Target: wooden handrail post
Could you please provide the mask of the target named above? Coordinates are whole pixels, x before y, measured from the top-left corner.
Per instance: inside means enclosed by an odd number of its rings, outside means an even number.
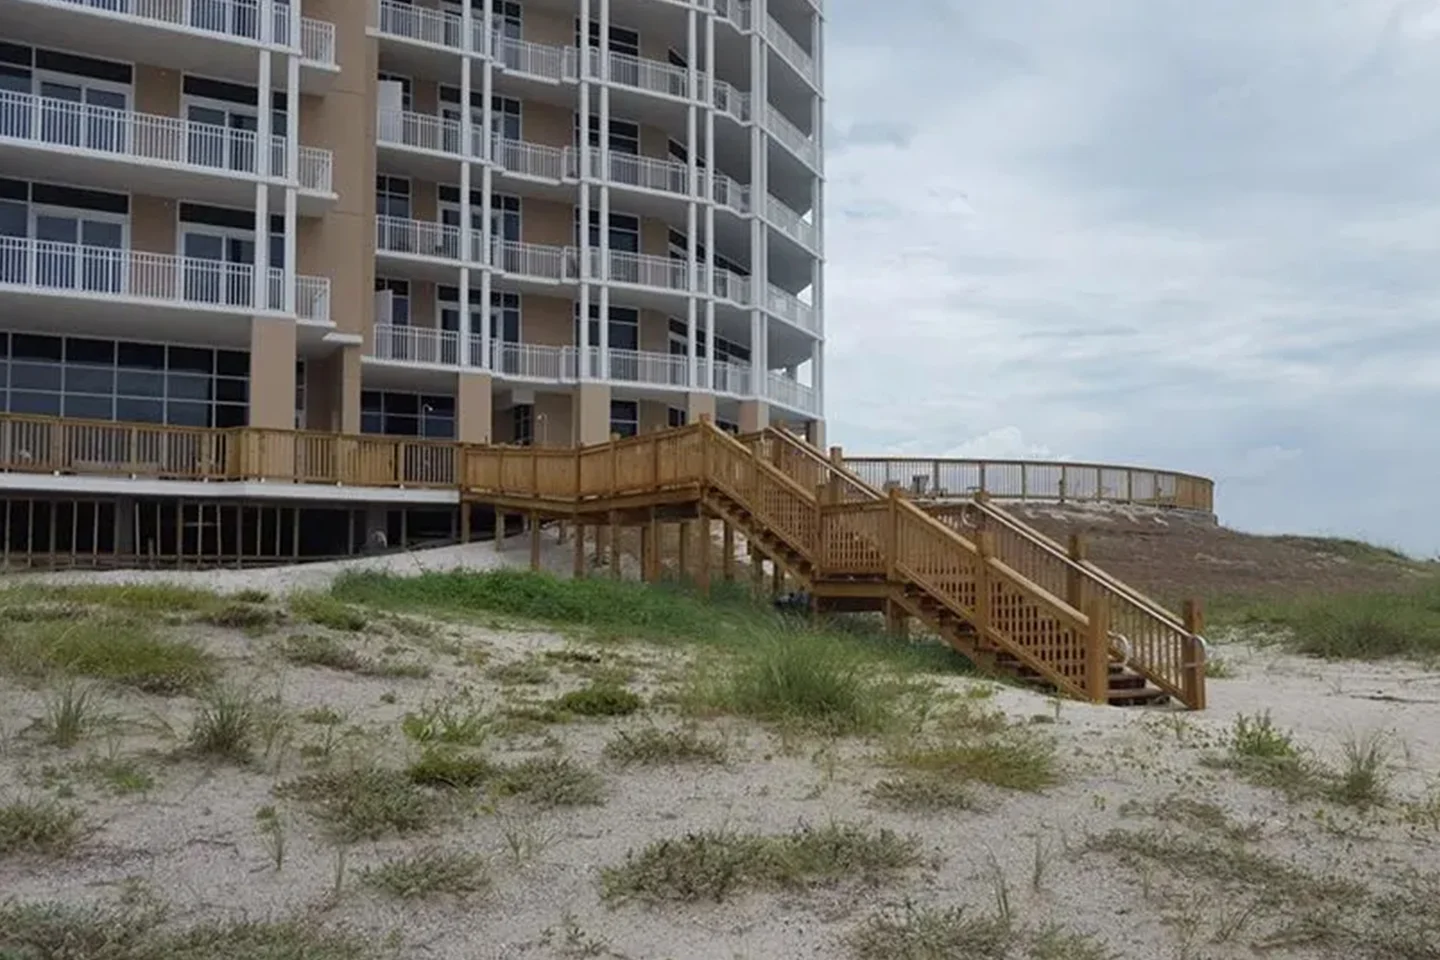
[[[541,568],[541,532],[540,517],[538,513],[532,511],[529,516],[530,538],[530,569],[535,572],[539,572]]]
[[[1204,646],[1198,638],[1203,634],[1204,626],[1203,606],[1198,599],[1186,599],[1182,606],[1183,622],[1188,635],[1186,641],[1189,648],[1185,653],[1182,671],[1182,686],[1187,704],[1192,709],[1206,709],[1205,677],[1206,659]]]
[[[722,519],[722,577],[727,582],[732,582],[734,578],[734,556],[735,544],[734,529],[728,519]]]
[[[691,521],[681,521],[678,525],[678,547],[677,562],[679,579],[683,583],[689,573],[691,545]]]
[[[1085,579],[1081,571],[1075,566],[1068,566],[1066,576],[1066,601],[1077,610],[1085,610]],[[1068,557],[1074,564],[1079,565],[1085,562],[1087,554],[1087,545],[1080,533],[1072,533],[1069,538],[1068,549]]]
[[[980,530],[975,539],[978,555],[976,593],[976,609],[977,629],[982,640],[987,640],[992,631],[992,599],[990,561],[994,555],[994,533],[988,530]]]
[[[841,477],[844,470],[843,448],[837,445],[829,448],[829,458],[831,467],[830,474],[831,502],[837,502],[842,499],[841,494]]]
[[[608,493],[613,497],[618,491],[618,446],[619,434],[611,433],[609,443],[610,479]]]
[[[609,514],[609,558],[611,579],[620,579],[622,574],[621,567],[620,532],[618,512],[612,510]]]
[[[886,580],[893,582],[899,579],[896,568],[899,549],[900,503],[901,495],[899,489],[892,487],[889,492],[888,526],[888,534],[885,540],[885,558]]]
[[[711,554],[713,547],[711,518],[702,504],[699,510],[699,518],[697,522],[698,544],[698,554],[696,560],[696,582],[702,596],[709,597],[711,589]]]
[[[1092,702],[1107,703],[1109,695],[1109,607],[1104,598],[1093,598],[1085,611],[1087,619],[1085,639],[1085,687],[1087,695]]]
[[[574,529],[573,568],[573,575],[575,579],[582,579],[586,576],[585,547],[585,534],[586,528],[585,524],[577,522]]]
[[[816,484],[815,493],[815,518],[813,550],[814,564],[812,575],[818,578],[824,568],[829,565],[826,550],[827,537],[825,532],[824,509],[825,504],[831,501],[830,486],[826,481]]]

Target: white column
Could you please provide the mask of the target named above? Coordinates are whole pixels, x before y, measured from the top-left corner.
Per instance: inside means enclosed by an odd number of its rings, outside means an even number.
[[[488,266],[481,273],[480,297],[482,318],[480,340],[482,366],[487,369],[495,369],[497,350],[491,343],[491,302],[493,294],[493,273],[496,265],[492,250],[494,239],[491,234],[493,173],[490,162],[493,158],[490,132],[492,128],[493,62],[487,55],[482,62],[482,124],[480,154],[486,161],[482,166],[481,189],[482,194],[481,219],[481,243],[480,260]],[[493,0],[484,0],[482,20],[483,43],[491,45],[494,23]],[[468,101],[464,106],[468,116],[471,107]],[[466,317],[470,315],[470,304],[465,305]],[[471,256],[467,249],[465,257]]]
[[[598,63],[600,67],[599,112],[599,145],[600,167],[599,192],[599,238],[602,282],[599,293],[599,375],[608,379],[610,368],[609,347],[610,274],[611,270],[609,233],[610,201],[608,182],[611,168],[609,143],[610,115],[609,85],[610,75],[609,44],[609,0],[600,0]],[[588,39],[588,24],[582,24],[582,35]]]
[[[579,160],[579,181],[580,191],[577,236],[579,251],[580,291],[577,346],[579,353],[577,359],[577,374],[582,379],[588,379],[599,373],[590,366],[589,314],[591,274],[591,261],[589,235],[592,168],[590,163],[589,126],[590,110],[589,49],[590,0],[580,0],[579,53],[579,108],[576,144]]]
[[[284,260],[284,275],[282,283],[284,313],[292,315],[296,313],[296,285],[298,273],[297,252],[297,190],[290,188],[285,191],[284,200],[284,238],[283,242]]]
[[[692,390],[702,386],[708,389],[709,381],[700,381],[697,360],[697,297],[703,288],[707,295],[712,292],[713,281],[708,278],[702,288],[698,272],[697,251],[699,225],[697,214],[697,196],[700,192],[698,158],[701,148],[697,140],[697,109],[695,97],[699,94],[697,60],[697,12],[693,8],[688,12],[686,60],[688,67],[687,83],[691,92],[687,112],[687,131],[686,136],[688,197],[687,208],[687,276],[689,288],[686,319],[687,327],[687,382]]]
[[[271,137],[273,121],[272,70],[272,52],[263,48],[259,53],[259,74],[257,86],[257,125],[255,151],[256,170],[260,179],[257,184],[254,217],[254,247],[252,303],[257,312],[270,309],[269,288],[269,187],[267,180],[270,173]],[[262,37],[268,30],[268,1],[260,8]]]
[[[765,0],[753,0],[752,11],[754,29],[751,42],[751,182],[750,197],[753,216],[751,220],[751,269],[752,287],[757,291],[756,302],[750,312],[750,344],[752,375],[752,390],[755,396],[764,397],[767,371],[765,351],[763,317],[759,304],[763,303],[767,287],[764,238],[765,225],[761,217],[768,191],[765,168],[768,151],[768,137],[763,128],[768,102],[765,68],[767,60],[767,49],[762,34],[767,12]]]
[[[710,84],[704,109],[704,145],[707,161],[704,176],[704,241],[707,250],[713,251],[716,245],[715,226],[715,182],[718,152],[715,148],[714,84],[718,79],[715,67],[715,18],[713,9],[705,14],[705,63],[710,76]],[[714,359],[715,355],[715,305],[713,296],[706,296],[705,301],[705,342],[703,383],[709,389],[715,389]],[[713,269],[713,260],[706,266]]]
[[[286,167],[285,176],[288,182],[284,200],[284,279],[282,283],[284,312],[294,315],[296,308],[296,279],[299,273],[297,258],[298,245],[297,193],[299,172],[299,160],[300,62],[298,56],[287,56],[286,83]],[[293,42],[298,45],[298,5],[291,3],[291,25]]]
[[[256,14],[258,18],[257,29],[257,39],[259,43],[268,45],[274,42],[273,29],[274,17],[273,0],[260,0],[256,7]]]

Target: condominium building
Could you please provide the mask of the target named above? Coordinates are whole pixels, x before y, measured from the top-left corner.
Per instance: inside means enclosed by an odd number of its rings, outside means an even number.
[[[242,427],[510,444],[573,445],[674,426],[706,414],[739,432],[783,422],[818,442],[823,438],[822,11],[816,0],[437,0],[0,0],[0,414],[212,429]]]

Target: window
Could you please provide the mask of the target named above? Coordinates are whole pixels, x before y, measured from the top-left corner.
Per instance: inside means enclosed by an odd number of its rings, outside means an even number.
[[[670,228],[668,238],[668,251],[671,259],[682,260],[688,259],[688,238],[685,233]],[[747,277],[751,274],[746,268],[717,252],[714,258],[714,266],[729,271],[739,276]],[[697,262],[704,262],[706,254],[705,246],[697,241],[696,250]]]
[[[608,345],[611,350],[638,351],[638,309],[612,305],[609,312],[608,335]],[[590,318],[588,326],[589,345],[595,348],[600,345],[599,304],[592,302],[589,306]],[[575,344],[580,344],[579,329],[579,305],[577,301],[574,308],[575,324]]]
[[[0,281],[101,293],[119,292],[127,280],[123,263],[112,251],[129,248],[129,198],[125,195],[42,183],[0,179],[0,236],[29,237],[48,242],[32,256],[0,256]]]
[[[99,420],[211,427],[244,426],[248,421],[249,355],[243,352],[112,340],[0,332],[0,408],[10,412]],[[102,441],[94,457],[121,461],[144,452],[118,449],[129,442],[123,436]]]
[[[185,297],[193,301],[234,305],[249,305],[253,299],[252,268],[256,261],[254,215],[252,211],[181,202],[179,210],[182,255],[186,258],[182,269]],[[269,256],[273,267],[284,267],[284,216],[271,216],[269,227]]]
[[[410,321],[410,292],[408,280],[376,277],[374,289],[378,293],[390,293],[390,307],[388,316],[382,316],[377,312],[375,323],[388,323],[396,325],[408,325]]]
[[[411,184],[409,178],[380,175],[376,176],[376,199],[377,215],[406,219],[410,218]]]
[[[437,287],[437,327],[442,330],[453,331],[460,331],[460,294],[458,286],[442,285]],[[469,292],[471,327],[473,334],[478,337],[483,320],[482,293],[479,289],[472,287]]]
[[[361,392],[361,433],[416,437],[431,439],[453,439],[455,435],[455,397],[445,395],[431,395],[394,391],[379,391],[367,390]]]
[[[512,436],[514,444],[527,446],[533,444],[533,433],[534,411],[533,404],[516,404],[512,410]]]
[[[668,410],[668,425],[671,429],[686,426],[688,419],[688,413],[686,409],[671,407]]]
[[[715,341],[715,362],[735,362],[748,365],[751,356],[749,348],[735,342],[716,336]],[[670,351],[672,355],[686,355],[688,340],[686,322],[672,317],[669,322]],[[701,358],[705,357],[706,334],[703,328],[697,326],[697,357]]]
[[[191,163],[252,172],[258,169],[257,147],[259,100],[257,87],[186,75],[182,85],[184,115],[191,125],[187,127],[187,157]],[[287,118],[287,103],[284,91],[272,91],[271,128],[273,135],[284,135]]]
[[[639,33],[633,30],[617,26],[612,23],[609,27],[609,52],[635,57],[639,56]],[[600,47],[600,22],[592,19],[589,25],[589,46],[595,48]],[[576,21],[576,45],[581,46],[580,36],[581,30],[579,17]]]
[[[378,80],[384,82],[393,82],[400,84],[401,94],[400,109],[407,112],[412,111],[412,83],[409,77],[391,73],[381,72],[376,75]]]
[[[679,142],[673,139],[667,139],[667,151],[670,159],[675,162],[688,165],[689,154],[687,148]],[[698,155],[696,161],[698,169],[704,170],[706,166],[704,155]]]
[[[495,33],[507,39],[520,40],[522,36],[522,9],[521,4],[512,0],[496,0],[493,6],[492,16]]]
[[[612,400],[610,404],[610,429],[612,434],[617,434],[622,437],[632,437],[638,435],[639,429],[639,406],[637,401]]]
[[[716,418],[716,426],[722,430],[733,435],[739,435],[740,431],[738,423]]]
[[[506,97],[492,96],[492,118],[491,135],[506,140],[517,141],[522,139],[522,125],[521,121],[522,111],[520,101]]]
[[[520,343],[520,296],[515,293],[492,291],[490,310],[490,337],[492,341],[515,344]]]
[[[611,211],[608,237],[611,252],[639,253],[639,217]],[[590,215],[589,244],[593,247],[600,246],[600,211],[591,208]],[[580,244],[579,215],[578,207],[575,214],[576,232],[576,246]]]
[[[619,119],[612,116],[609,125],[608,147],[611,151],[631,155],[639,155],[639,125],[631,120]],[[589,146],[598,149],[600,145],[600,118],[592,112],[588,119],[589,131]],[[574,142],[579,145],[579,117],[577,112],[574,124]]]

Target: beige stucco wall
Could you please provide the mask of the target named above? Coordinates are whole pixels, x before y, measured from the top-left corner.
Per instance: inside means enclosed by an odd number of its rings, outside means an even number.
[[[639,325],[638,338],[640,350],[661,353],[669,353],[668,315],[657,311],[641,310],[639,316]]]
[[[531,5],[526,5],[523,10],[521,25],[521,37],[526,41],[554,46],[566,47],[575,45],[575,15]]]
[[[689,393],[686,397],[686,403],[689,423],[698,423],[703,416],[707,416],[713,421],[716,415],[716,399],[713,394],[697,393]]]
[[[521,138],[528,142],[562,148],[573,146],[575,117],[572,109],[535,100],[522,101],[521,110]]]
[[[296,327],[292,321],[283,318],[257,317],[252,319],[250,351],[251,373],[249,409],[249,426],[289,430],[294,426],[295,398]]]
[[[521,338],[524,343],[558,346],[572,345],[574,340],[574,302],[568,299],[527,294],[521,296]]]
[[[152,253],[173,254],[177,253],[177,208],[174,200],[138,194],[131,196],[130,242],[133,249]]]
[[[578,386],[575,392],[574,431],[574,443],[584,446],[609,440],[610,432],[609,405],[611,392],[607,384],[583,383]]]
[[[569,203],[536,199],[527,197],[521,199],[521,238],[523,242],[556,246],[571,246],[574,241],[574,226],[575,206]]]
[[[179,117],[182,84],[181,72],[143,64],[136,64],[134,72],[134,108],[137,112],[169,117]]]
[[[769,425],[769,416],[768,405],[761,400],[741,401],[739,408],[739,428],[742,433],[756,432],[763,429]]]
[[[488,374],[463,372],[458,377],[456,398],[457,412],[457,441],[468,443],[491,443],[493,426],[492,391],[492,380]]]

